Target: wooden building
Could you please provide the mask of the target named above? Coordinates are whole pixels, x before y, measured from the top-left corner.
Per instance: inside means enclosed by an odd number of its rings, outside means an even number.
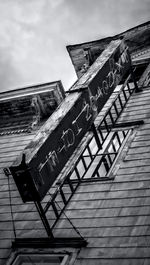
[[[150,103],[150,21],[134,28],[115,36],[91,42],[69,46],[67,48],[79,79],[65,95],[61,81],[0,93],[0,254],[0,265],[58,264],[65,265],[121,265],[150,265]]]

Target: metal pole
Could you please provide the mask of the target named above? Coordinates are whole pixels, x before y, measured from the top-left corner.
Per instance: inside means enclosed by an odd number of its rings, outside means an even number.
[[[43,209],[41,203],[38,201],[34,201],[35,205],[40,216],[43,224],[47,233],[48,237],[53,238],[54,238],[54,237],[49,224]]]

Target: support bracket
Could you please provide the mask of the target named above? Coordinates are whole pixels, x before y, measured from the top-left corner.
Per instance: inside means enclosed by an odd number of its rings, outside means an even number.
[[[54,239],[46,238],[16,238],[15,241],[12,242],[12,248],[62,248],[66,247],[77,248],[86,247],[87,245],[87,241],[81,238],[73,237],[75,238],[66,238],[68,237],[63,238],[59,237],[61,238],[52,238]]]

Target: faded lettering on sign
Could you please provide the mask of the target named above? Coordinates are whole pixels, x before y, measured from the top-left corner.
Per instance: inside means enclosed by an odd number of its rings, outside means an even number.
[[[91,82],[90,81],[89,88],[90,88],[93,99],[96,103],[97,108],[98,112],[100,111],[107,100],[113,91],[115,87],[119,84],[123,76],[126,72],[130,65],[130,61],[128,49],[126,46],[124,50],[122,53],[119,49],[115,55],[112,55],[101,70]]]
[[[68,113],[61,125],[61,126],[50,135],[45,146],[43,144],[43,151],[39,157],[38,155],[33,162],[34,164],[34,168],[38,168],[35,172],[35,178],[36,186],[39,191],[40,192],[44,193],[44,189],[42,192],[42,189],[54,181],[77,146],[86,132],[89,128],[93,121],[95,113],[95,107],[94,103],[91,103],[88,90],[81,93],[76,103]],[[49,174],[49,178],[47,177]]]

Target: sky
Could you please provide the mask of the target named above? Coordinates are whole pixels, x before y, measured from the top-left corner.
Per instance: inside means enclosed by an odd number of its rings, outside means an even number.
[[[73,84],[76,79],[76,75],[68,53],[66,49],[67,45],[75,44],[99,39],[119,33],[144,22],[150,20],[150,0],[24,0],[0,0],[0,91],[4,91],[52,81],[61,80],[66,90]]]

